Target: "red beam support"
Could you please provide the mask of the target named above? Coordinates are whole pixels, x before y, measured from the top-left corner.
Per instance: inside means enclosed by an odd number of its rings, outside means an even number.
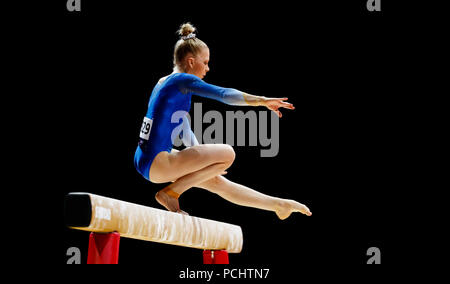
[[[204,250],[203,253],[203,263],[206,264],[229,264],[229,260],[228,253],[226,250]]]
[[[97,233],[91,232],[89,239],[88,257],[87,264],[118,264],[119,248],[120,238],[120,234],[116,232],[110,233]]]

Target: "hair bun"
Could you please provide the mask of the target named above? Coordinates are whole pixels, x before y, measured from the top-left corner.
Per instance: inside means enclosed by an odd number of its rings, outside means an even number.
[[[197,30],[196,29],[191,23],[190,23],[188,22],[181,25],[179,31],[178,29],[178,34],[181,36],[187,36]]]

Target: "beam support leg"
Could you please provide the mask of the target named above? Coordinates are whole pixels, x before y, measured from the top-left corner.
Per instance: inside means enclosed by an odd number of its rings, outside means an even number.
[[[118,264],[119,248],[120,238],[120,234],[116,232],[110,233],[97,233],[91,232],[89,239],[89,243],[87,264]]]
[[[203,264],[229,264],[229,260],[228,253],[226,250],[204,250],[203,253]]]

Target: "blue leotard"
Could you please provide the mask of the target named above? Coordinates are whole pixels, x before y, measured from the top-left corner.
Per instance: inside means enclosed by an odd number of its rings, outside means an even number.
[[[183,73],[173,73],[164,80],[160,80],[154,88],[150,97],[147,113],[144,118],[134,159],[134,164],[138,172],[147,179],[149,180],[149,171],[152,163],[157,154],[163,151],[169,152],[172,150],[174,138],[180,134],[182,121],[178,120],[173,123],[173,114],[179,111],[187,113],[190,109],[192,95],[196,95],[217,100],[230,105],[248,105],[245,100],[244,93],[234,89],[228,88],[224,88],[209,84],[194,75]]]

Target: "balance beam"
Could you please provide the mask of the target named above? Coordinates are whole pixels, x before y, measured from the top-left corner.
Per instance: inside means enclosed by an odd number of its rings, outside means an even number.
[[[230,253],[238,253],[242,251],[243,239],[241,227],[236,225],[190,216],[144,206],[88,193],[77,192],[66,195],[65,204],[66,225],[73,229],[88,231],[98,233],[106,233],[117,232],[122,237],[194,248],[208,250],[225,250]]]

